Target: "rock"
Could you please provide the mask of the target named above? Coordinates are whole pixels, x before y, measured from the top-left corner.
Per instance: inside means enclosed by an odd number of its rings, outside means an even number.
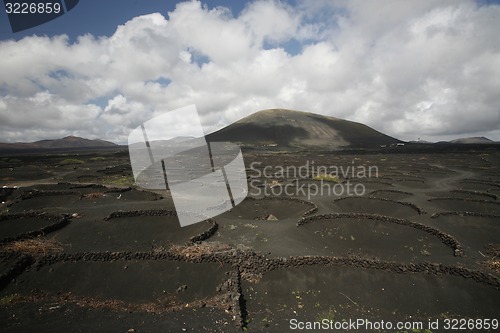
[[[266,218],[266,220],[271,221],[277,221],[278,219],[277,217],[271,214],[269,214]]]

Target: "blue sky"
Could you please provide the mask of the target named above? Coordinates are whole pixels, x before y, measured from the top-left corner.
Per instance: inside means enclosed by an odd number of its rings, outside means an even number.
[[[50,22],[18,33],[12,33],[5,12],[0,13],[0,141],[29,141],[73,135],[125,143],[129,131],[157,114],[195,103],[206,131],[211,132],[260,110],[268,108],[287,108],[312,112],[361,122],[390,135],[405,140],[421,139],[436,141],[468,136],[485,136],[500,141],[500,40],[500,10],[499,1],[479,0],[425,0],[414,2],[375,0],[227,1],[109,0],[81,0],[73,10]]]

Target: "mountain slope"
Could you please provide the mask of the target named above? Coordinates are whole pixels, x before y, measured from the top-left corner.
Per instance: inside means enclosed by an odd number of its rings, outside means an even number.
[[[302,148],[312,147],[333,149],[341,147],[368,147],[396,143],[400,141],[375,130],[363,124],[336,118],[306,112],[281,109],[272,109],[257,112],[207,136],[207,141],[225,141],[236,142],[248,146],[256,146],[273,145]]]

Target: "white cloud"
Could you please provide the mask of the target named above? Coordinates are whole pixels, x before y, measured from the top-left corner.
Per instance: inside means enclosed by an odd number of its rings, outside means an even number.
[[[282,107],[314,112],[361,122],[402,139],[424,138],[438,140],[467,135],[484,135],[500,141],[500,43],[497,36],[500,29],[500,6],[479,6],[473,1],[419,1],[410,5],[400,1],[315,1],[302,1],[297,7],[278,1],[258,1],[249,3],[239,16],[234,17],[227,8],[210,9],[195,1],[179,3],[166,19],[159,13],[137,17],[119,26],[114,34],[108,37],[81,36],[72,44],[66,36],[46,37],[26,37],[22,41],[0,41],[0,140],[22,141],[76,134],[92,138],[96,137],[124,143],[130,130],[157,114],[195,103],[206,131],[217,129],[263,108]],[[288,42],[301,43],[301,52],[290,52]]]
[[[247,6],[239,19],[247,25],[253,36],[260,46],[265,41],[272,43],[285,41],[296,36],[300,23],[300,16],[290,7],[286,4],[274,1],[265,1],[259,0]]]
[[[225,63],[246,57],[251,56],[253,46],[250,34],[241,20],[233,19],[226,8],[220,7],[210,10],[203,8],[199,2],[191,1],[178,4],[175,11],[169,13],[169,22],[171,27],[176,33],[182,44],[195,50],[200,53],[209,57],[212,62],[219,63]]]

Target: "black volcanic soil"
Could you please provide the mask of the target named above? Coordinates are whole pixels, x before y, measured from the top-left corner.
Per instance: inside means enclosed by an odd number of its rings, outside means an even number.
[[[341,269],[326,267],[316,271],[310,267],[298,267],[300,268],[280,269],[266,274],[258,284],[243,283],[243,291],[247,298],[247,305],[249,309],[250,325],[258,331],[279,331],[284,327],[289,327],[291,317],[301,321],[318,321],[325,319],[340,321],[365,318],[374,322],[383,319],[395,323],[399,321],[415,322],[420,321],[426,322],[430,319],[447,317],[454,318],[498,317],[500,292],[472,281],[450,276],[418,275],[403,275],[366,269],[348,267]],[[355,332],[372,332],[376,330],[360,328]],[[407,292],[418,289],[418,293]]]
[[[134,186],[127,152],[118,150],[5,155],[0,160],[0,328],[3,332],[218,332],[291,332],[290,320],[307,321],[331,320],[338,322],[365,318],[375,321],[423,321],[451,318],[500,318],[500,151],[475,146],[470,149],[418,151],[391,150],[346,152],[274,152],[249,150],[244,153],[251,196],[233,209],[210,220],[180,228],[169,190],[147,191]],[[376,166],[376,172],[366,177],[347,172],[334,181],[320,181],[313,176],[317,166],[360,167]],[[314,192],[322,185],[325,189],[348,184],[362,186],[364,192],[353,196],[346,193]],[[270,172],[280,166],[289,168],[286,173]],[[307,171],[307,175],[294,173],[294,167]],[[381,333],[399,330],[380,329]]]

